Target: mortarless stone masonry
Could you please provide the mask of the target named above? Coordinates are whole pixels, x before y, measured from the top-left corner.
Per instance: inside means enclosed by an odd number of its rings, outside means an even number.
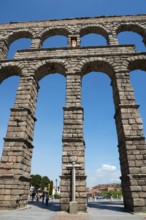
[[[0,24],[0,82],[13,75],[18,75],[20,79],[15,102],[12,108],[3,150],[2,158],[0,164],[0,208],[2,209],[23,207],[27,204],[31,166],[33,134],[35,121],[35,113],[38,91],[39,88],[38,83],[40,79],[49,74],[58,72],[66,77],[66,104],[64,107],[64,126],[62,140],[63,145],[62,160],[61,191],[61,210],[68,211],[71,198],[71,171],[66,166],[75,160],[82,167],[76,170],[77,177],[76,198],[79,205],[79,211],[86,211],[87,207],[86,190],[85,162],[84,159],[85,147],[83,131],[83,109],[81,105],[81,93],[82,77],[87,73],[93,71],[98,71],[103,72],[110,77],[113,91],[113,98],[115,106],[115,117],[118,139],[118,147],[119,151],[122,177],[121,177],[125,209],[132,211],[141,211],[146,210],[146,146],[143,131],[142,121],[138,111],[138,106],[135,100],[133,89],[130,83],[129,71],[136,69],[141,69],[146,71],[146,53],[140,53],[136,52],[134,45],[119,45],[117,38],[117,34],[122,31],[133,31],[141,35],[146,45],[146,15],[136,15],[132,16],[119,16],[86,18],[57,20],[33,22],[25,22],[5,24]],[[20,38],[32,38],[32,43],[30,49],[26,50],[17,51],[13,60],[6,60],[10,43]],[[107,46],[85,47],[80,47],[80,37],[90,33],[95,33],[103,35],[107,41]],[[60,48],[42,49],[42,44],[47,37],[60,34],[68,37],[68,47],[64,48]],[[72,39],[76,39],[76,47],[72,47]]]

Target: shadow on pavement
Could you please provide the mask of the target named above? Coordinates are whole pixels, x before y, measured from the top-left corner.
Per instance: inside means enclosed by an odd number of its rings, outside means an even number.
[[[28,204],[29,205],[38,207],[44,209],[48,209],[50,211],[54,211],[52,212],[56,211],[60,211],[60,201],[58,200],[56,201],[51,202],[53,201],[49,201],[47,207],[44,203],[43,205],[42,202],[38,201],[29,201]]]
[[[99,200],[101,201],[95,201],[97,202],[92,201],[88,201],[88,206],[89,208],[93,208],[99,210],[106,210],[120,212],[126,212],[125,208],[124,210],[123,202],[121,201],[107,201],[101,200],[103,201]],[[32,206],[35,206],[39,208],[44,209],[55,212],[60,211],[60,201],[58,200],[51,201],[51,199],[48,204],[48,206],[47,206],[40,201],[29,201],[28,204]]]
[[[123,205],[123,202],[117,201],[98,201],[94,202],[90,201],[89,203],[88,201],[88,206],[89,208],[102,209],[113,211],[122,212],[126,212]]]

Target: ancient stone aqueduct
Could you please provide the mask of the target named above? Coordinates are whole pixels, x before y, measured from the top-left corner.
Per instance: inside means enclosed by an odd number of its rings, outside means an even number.
[[[113,93],[113,97],[115,108],[115,120],[118,138],[118,146],[121,168],[121,177],[125,208],[131,211],[139,211],[146,210],[146,145],[143,133],[143,127],[141,118],[138,109],[139,107],[135,100],[133,89],[130,83],[129,71],[139,69],[146,71],[146,53],[142,52],[136,52],[134,45],[119,45],[117,38],[117,34],[123,31],[132,31],[141,35],[146,45],[146,15],[135,15],[133,16],[118,16],[55,20],[35,22],[25,22],[4,24],[0,24],[0,82],[14,75],[18,75],[20,79],[15,102],[11,112],[6,136],[4,139],[4,146],[0,166],[0,208],[3,209],[20,207],[27,204],[31,166],[31,161],[33,146],[32,144],[35,120],[35,111],[39,86],[38,85],[39,80],[45,76],[52,73],[58,73],[63,74],[66,78],[66,104],[64,107],[64,124],[62,140],[63,145],[62,158],[61,193],[61,210],[68,210],[70,199],[71,201],[71,170],[67,169],[67,165],[74,160],[81,165],[76,174],[76,196],[79,206],[79,210],[85,211],[87,207],[86,190],[86,179],[84,165],[84,149],[85,145],[83,131],[83,109],[81,105],[81,91],[82,77],[86,74],[92,71],[98,71],[103,72],[110,77]],[[84,47],[80,47],[80,37],[90,33],[96,33],[104,36],[107,41],[107,46]],[[8,60],[7,55],[10,43],[20,38],[32,38],[32,43],[30,49],[17,51],[13,60]],[[45,39],[54,35],[63,35],[68,38],[68,47],[59,48],[43,49],[42,44]]]

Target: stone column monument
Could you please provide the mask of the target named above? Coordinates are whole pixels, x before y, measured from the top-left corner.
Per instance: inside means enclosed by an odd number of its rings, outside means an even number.
[[[81,168],[81,166],[74,161],[73,160],[72,164],[67,165],[67,169],[68,168],[72,169],[72,181],[71,185],[72,191],[72,201],[70,202],[69,211],[71,214],[77,214],[78,210],[78,202],[76,200],[76,170],[77,168]]]

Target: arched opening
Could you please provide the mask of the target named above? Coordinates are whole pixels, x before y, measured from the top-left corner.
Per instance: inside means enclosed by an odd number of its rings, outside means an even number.
[[[57,36],[52,36],[47,38],[47,39],[44,40],[42,47],[44,48],[48,48],[63,47],[67,47],[67,37],[66,37],[62,35],[55,35]]]
[[[0,126],[0,155],[2,155],[3,146],[4,142],[3,138],[6,136],[7,129],[10,116],[10,110],[13,106],[15,101],[17,89],[18,88],[19,78],[18,76],[12,76],[5,80],[3,81],[0,86],[0,107]]]
[[[145,51],[145,45],[144,47],[145,39],[145,29],[139,25],[135,24],[124,24],[119,26],[116,32],[117,32],[119,43],[124,44],[134,44],[136,48],[137,51]]]
[[[47,76],[44,73],[42,77],[37,77],[40,79],[39,84],[40,87],[39,92],[36,113],[37,122],[36,122],[34,134],[34,151],[32,159],[32,167],[31,174],[39,174],[42,176],[48,176],[53,182],[56,187],[56,179],[59,187],[59,177],[61,174],[61,166],[62,144],[63,120],[63,108],[65,105],[65,88],[66,84],[65,81],[65,77],[55,72]]]
[[[106,46],[108,41],[108,34],[107,29],[106,31],[103,27],[97,26],[89,26],[91,27],[86,27],[82,29],[81,29],[80,33],[81,41],[81,46]]]
[[[82,89],[82,102],[84,109],[84,134],[86,146],[85,153],[86,157],[85,162],[86,160],[87,187],[93,187],[99,184],[103,184],[120,183],[120,178],[119,158],[118,154],[117,143],[116,128],[114,120],[114,107],[112,93],[112,89],[110,86],[110,78],[104,74],[100,72],[90,72],[89,70],[87,76],[83,76]]]
[[[146,110],[146,104],[145,106],[146,100],[146,86],[145,88],[146,82],[146,72],[141,70],[134,70],[130,72],[130,79],[132,86],[133,87],[136,100],[136,103],[140,105],[139,108],[140,115],[142,119],[144,132],[144,136],[146,137],[146,118],[145,114]]]
[[[14,56],[17,50],[26,49],[30,48],[31,44],[31,39],[22,38],[17,40],[16,40],[12,43],[10,44],[9,51],[7,57],[9,59],[13,59]]]
[[[84,46],[106,46],[107,44],[107,40],[102,35],[98,34],[90,33],[91,34],[84,35],[81,39],[81,44],[82,48]]]
[[[120,44],[134,44],[136,48],[136,51],[140,52],[142,51],[146,51],[146,48],[143,42],[143,40],[142,36],[137,33],[136,33],[129,31],[123,31],[125,32],[120,32],[118,35],[118,40]]]

